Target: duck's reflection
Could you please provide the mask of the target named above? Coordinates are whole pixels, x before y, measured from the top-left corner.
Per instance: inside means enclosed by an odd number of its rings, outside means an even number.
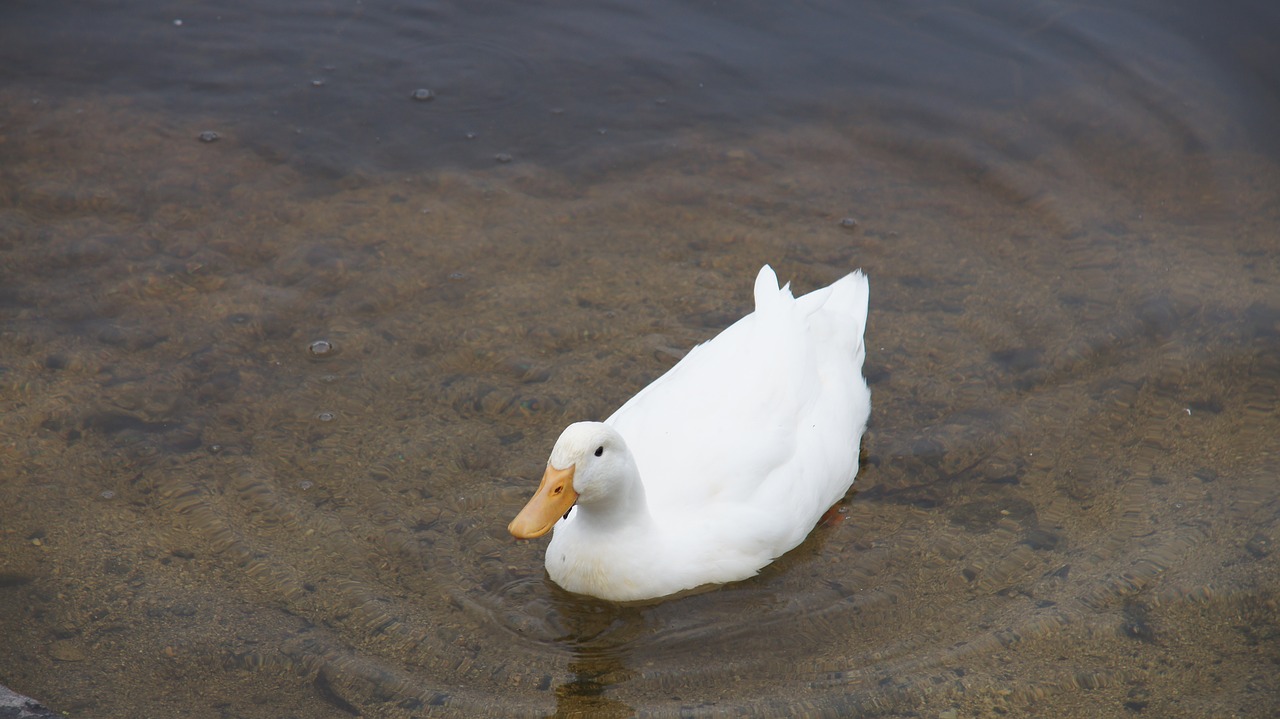
[[[644,633],[644,619],[641,607],[614,603],[577,595],[555,588],[553,621],[561,631],[557,640],[573,653],[567,668],[572,677],[555,688],[556,702],[556,717],[627,717],[636,714],[632,707],[610,695],[612,689],[632,679],[635,673],[625,663],[633,642]]]
[[[608,696],[608,689],[628,679],[632,673],[625,667],[617,653],[610,653],[589,657],[581,657],[569,663],[569,669],[573,674],[573,678],[556,688],[556,717],[599,717],[606,718],[635,716],[635,710],[627,704]]]

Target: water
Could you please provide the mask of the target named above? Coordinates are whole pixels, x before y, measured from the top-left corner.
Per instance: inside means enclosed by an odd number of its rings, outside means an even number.
[[[703,716],[842,715],[1271,716],[1280,702],[1277,602],[1280,334],[1277,16],[1262,3],[1208,11],[1190,3],[895,4],[413,5],[281,3],[210,6],[10,3],[0,24],[0,508],[0,681],[76,716]],[[555,437],[568,421],[605,416],[697,344],[749,310],[751,277],[767,261],[803,292],[861,266],[873,282],[867,370],[875,403],[858,482],[835,520],[753,580],[664,602],[623,606],[567,595],[544,579],[540,542],[514,543],[504,528],[532,490]]]

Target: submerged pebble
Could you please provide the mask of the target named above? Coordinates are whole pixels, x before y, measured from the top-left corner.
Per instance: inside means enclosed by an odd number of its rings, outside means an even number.
[[[1272,546],[1272,541],[1270,537],[1260,532],[1256,532],[1245,545],[1245,549],[1256,559],[1261,559],[1265,557],[1270,553]]]
[[[71,639],[63,639],[52,642],[49,646],[49,654],[53,659],[64,662],[74,662],[83,661],[89,657],[83,646],[79,641]]]
[[[220,138],[219,133],[209,130],[200,133],[198,137],[200,141],[208,143],[216,141]]]
[[[504,164],[509,163],[513,161],[513,156],[507,153],[499,153],[494,156],[494,159],[498,162]]]
[[[335,350],[334,344],[327,340],[321,339],[312,342],[309,346],[309,351],[312,356],[317,357],[326,357],[332,355]]]

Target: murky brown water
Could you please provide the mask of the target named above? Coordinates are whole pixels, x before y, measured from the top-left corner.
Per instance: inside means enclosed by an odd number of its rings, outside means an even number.
[[[299,21],[297,35],[328,28],[306,59],[332,78],[358,65],[325,58],[392,33],[396,17],[443,36],[455,25],[474,31],[452,46],[404,39],[447,69],[469,104],[449,111],[450,83],[418,105],[390,81],[299,88],[337,93],[312,119],[294,96],[270,93],[276,65],[230,64],[226,77],[261,79],[183,110],[161,80],[156,96],[57,55],[45,75],[12,70],[40,40],[9,46],[0,113],[0,682],[75,716],[1065,716],[1272,716],[1280,702],[1280,414],[1280,174],[1263,120],[1277,117],[1265,32],[1236,14],[1202,31],[1235,49],[1220,57],[1185,38],[1186,16],[1143,22],[1142,7],[1108,15],[1065,5],[996,23],[987,7],[928,6],[870,15],[917,44],[850,52],[847,68],[882,68],[849,92],[803,104],[804,86],[745,101],[776,78],[747,52],[766,30],[702,19],[712,41],[643,74],[626,61],[642,34],[592,81],[616,78],[601,95],[500,90],[545,68],[535,51],[601,18],[515,12],[498,27],[540,20],[515,47],[479,32],[486,17],[424,6],[421,16],[329,9]],[[841,517],[753,580],[663,602],[624,607],[565,594],[543,577],[542,542],[515,543],[504,528],[534,487],[555,437],[568,421],[604,417],[695,345],[749,310],[751,279],[765,261],[805,292],[861,266],[873,282],[867,368],[875,402],[862,471]],[[1000,72],[989,93],[953,94],[940,47],[987,47],[955,62]],[[742,88],[698,105],[695,80],[673,80],[682,66],[729,82],[745,66]],[[211,35],[244,54],[285,11]],[[826,35],[803,62],[781,52],[783,69],[818,67],[842,54]],[[393,113],[445,107],[419,131],[440,143],[413,140]],[[153,35],[200,28],[164,7],[146,19]],[[605,30],[564,54],[610,57]],[[273,128],[257,101],[295,113]],[[358,102],[385,90],[389,119]],[[762,28],[794,16],[755,7]],[[50,37],[83,40],[85,21]],[[655,13],[636,27],[669,28]]]

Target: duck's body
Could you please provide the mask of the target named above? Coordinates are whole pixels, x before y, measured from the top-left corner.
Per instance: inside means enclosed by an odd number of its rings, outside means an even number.
[[[509,528],[517,536],[539,536],[554,524],[555,531],[545,556],[550,579],[570,591],[618,601],[649,599],[704,585],[745,579],[802,542],[824,512],[843,496],[856,476],[860,441],[870,412],[870,395],[862,374],[869,284],[858,272],[796,300],[766,264],[754,283],[756,310],[688,354],[676,366],[632,398],[603,423],[583,422],[569,426],[558,440],[539,491]]]

